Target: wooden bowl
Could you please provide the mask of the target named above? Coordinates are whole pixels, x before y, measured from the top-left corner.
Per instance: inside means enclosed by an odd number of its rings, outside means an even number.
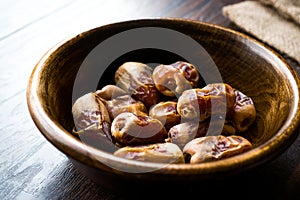
[[[274,159],[288,148],[296,138],[299,132],[297,129],[300,121],[299,80],[294,70],[286,63],[284,59],[269,48],[261,43],[241,33],[218,26],[193,20],[165,18],[166,19],[144,19],[128,21],[102,26],[82,33],[53,47],[41,59],[34,68],[28,85],[27,96],[28,105],[31,116],[37,127],[47,140],[68,157],[74,165],[90,178],[103,186],[117,190],[126,190],[130,187],[139,188],[166,185],[173,187],[183,182],[187,184],[201,183],[241,173],[257,167]],[[198,164],[180,164],[166,165],[159,163],[147,163],[122,159],[83,143],[71,134],[74,125],[71,110],[74,99],[74,85],[78,80],[82,85],[89,84],[89,77],[77,76],[78,72],[92,50],[111,37],[129,30],[146,27],[164,28],[175,31],[190,37],[201,45],[207,52],[217,67],[224,82],[228,83],[253,98],[257,111],[257,119],[245,136],[253,143],[254,148],[246,153],[217,161]],[[104,72],[98,84],[99,87],[112,82],[115,69],[124,61],[138,61],[146,63],[170,63],[179,59],[178,54],[154,48],[146,48],[121,55],[112,62]],[[95,72],[106,65],[100,66],[92,61],[88,61],[88,65],[97,65],[92,68]],[[91,88],[81,88],[77,96],[86,93]],[[130,170],[118,170],[123,167]],[[122,49],[122,41],[118,45]]]

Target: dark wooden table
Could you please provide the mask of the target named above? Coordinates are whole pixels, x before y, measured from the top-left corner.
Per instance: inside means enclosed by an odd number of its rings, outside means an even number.
[[[221,8],[225,5],[239,2],[239,0],[109,0],[30,0],[26,1],[14,0],[1,0],[0,5],[1,9],[0,20],[0,83],[1,87],[0,98],[0,199],[124,199],[125,197],[114,192],[105,190],[82,175],[74,168],[65,155],[60,152],[43,137],[35,126],[28,112],[26,101],[26,88],[29,76],[34,66],[42,55],[51,47],[62,40],[86,30],[109,23],[139,18],[160,17],[175,17],[195,19],[220,25],[242,31],[222,15]],[[254,198],[260,193],[266,195],[271,194],[273,199],[300,199],[300,136],[294,144],[280,156],[270,163],[251,171],[242,177],[241,181],[232,186],[228,193],[224,194],[224,198],[229,197],[235,198],[235,190],[244,187],[245,195],[238,198]],[[283,55],[300,75],[300,67],[298,63]],[[198,191],[191,191],[201,198],[201,187]]]

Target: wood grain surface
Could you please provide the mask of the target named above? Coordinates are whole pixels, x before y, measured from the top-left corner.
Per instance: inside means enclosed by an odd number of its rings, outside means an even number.
[[[82,0],[46,0],[42,1],[34,0],[23,1],[17,0],[2,0],[0,4],[1,9],[0,20],[0,83],[1,87],[0,94],[0,199],[119,199],[133,198],[137,196],[124,196],[114,192],[105,190],[94,183],[77,171],[66,157],[47,141],[40,133],[34,124],[29,114],[26,101],[26,87],[32,69],[45,52],[54,45],[63,40],[88,29],[114,22],[122,21],[131,19],[161,17],[176,17],[194,19],[220,25],[242,31],[222,15],[221,8],[226,5],[238,2],[241,0],[118,0],[111,1],[97,0],[86,1]],[[260,168],[256,169],[241,177],[247,192],[243,198],[250,199],[256,198],[259,192],[275,199],[298,199],[300,194],[300,135],[295,143],[280,156],[270,163]],[[295,70],[300,74],[300,64],[286,56],[282,55]],[[197,191],[185,191],[189,193],[195,193],[201,196],[201,190]]]

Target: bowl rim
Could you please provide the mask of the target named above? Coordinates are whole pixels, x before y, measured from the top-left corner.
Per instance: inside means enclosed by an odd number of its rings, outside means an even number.
[[[149,18],[129,20],[108,24],[90,29],[70,37],[56,44],[45,53],[36,64],[29,78],[26,94],[27,104],[30,115],[36,126],[45,138],[64,154],[69,157],[86,165],[108,171],[111,171],[111,168],[106,166],[102,162],[112,162],[118,164],[122,164],[137,168],[148,169],[152,173],[175,174],[179,175],[192,174],[209,174],[219,172],[229,172],[230,170],[243,171],[257,166],[271,160],[287,149],[294,141],[297,138],[299,131],[296,131],[300,123],[300,104],[299,100],[300,82],[296,71],[286,62],[284,58],[268,46],[258,40],[238,31],[218,25],[191,19],[164,17],[159,18]],[[40,73],[43,70],[44,64],[60,47],[71,41],[79,40],[85,36],[90,34],[92,30],[100,30],[108,26],[129,23],[144,23],[152,20],[166,22],[179,21],[185,23],[191,23],[197,25],[207,26],[211,28],[215,28],[228,33],[233,34],[258,46],[274,58],[276,62],[280,62],[282,67],[281,69],[293,87],[292,90],[295,94],[294,106],[291,115],[277,134],[261,145],[245,153],[217,161],[195,164],[171,164],[167,165],[162,163],[152,163],[136,161],[117,157],[111,154],[87,145],[78,140],[70,133],[66,130],[56,121],[52,121],[50,115],[49,117],[41,104],[38,93],[38,88]]]

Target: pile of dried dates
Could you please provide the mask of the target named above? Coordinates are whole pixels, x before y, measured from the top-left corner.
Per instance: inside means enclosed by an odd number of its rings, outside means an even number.
[[[253,124],[256,117],[256,110],[252,99],[226,83],[214,83],[199,87],[199,81],[201,77],[197,69],[192,63],[180,61],[170,64],[160,64],[153,68],[143,63],[137,62],[125,62],[116,70],[114,78],[115,84],[105,86],[97,91],[85,94],[75,101],[72,108],[72,112],[75,126],[72,133],[78,137],[85,143],[127,159],[150,162],[171,163],[199,163],[218,160],[242,153],[252,149],[252,144],[241,135]]]

